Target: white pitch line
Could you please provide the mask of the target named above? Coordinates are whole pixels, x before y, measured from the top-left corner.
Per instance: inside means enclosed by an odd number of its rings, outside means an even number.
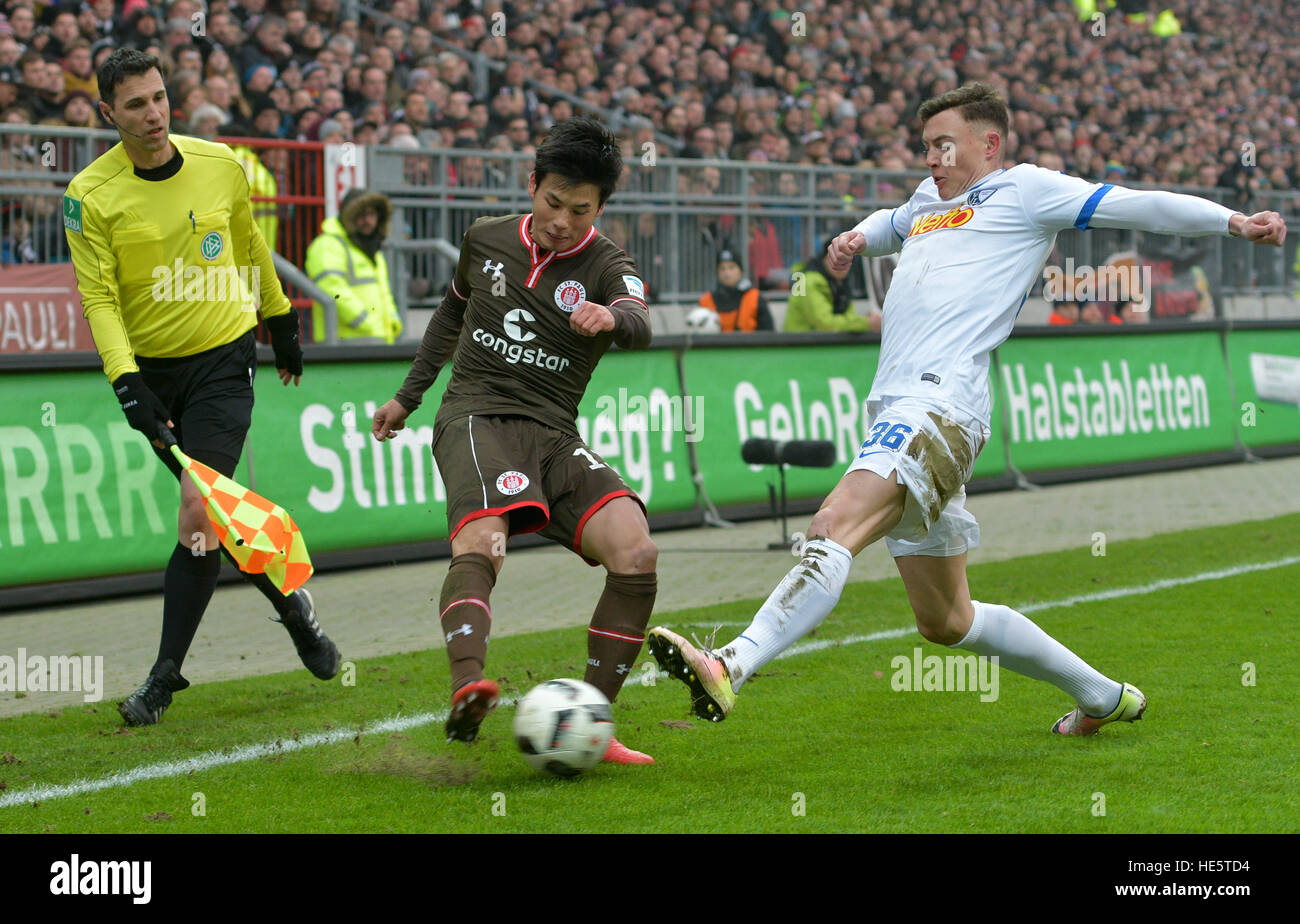
[[[358,735],[379,732],[401,731],[446,719],[446,710],[439,713],[423,713],[407,717],[395,716],[364,728],[339,729],[261,744],[238,747],[226,752],[212,752],[192,758],[148,765],[96,779],[84,779],[61,785],[43,785],[24,790],[12,791],[0,795],[0,807],[38,802],[128,785],[145,780],[167,778],[317,746],[341,743]]]
[[[1070,597],[1060,601],[1031,604],[1020,607],[1019,611],[1025,614],[1060,607],[1072,606],[1078,603],[1093,602],[1151,593],[1180,586],[1206,581],[1216,580],[1300,563],[1300,556],[1293,556],[1269,562],[1237,566],[1180,578],[1163,579],[1140,587],[1115,589]]]
[[[851,636],[840,639],[831,639],[817,640],[795,645],[777,655],[776,659],[786,658],[839,646],[896,638],[918,633],[918,629],[914,625],[904,628],[884,630],[866,635]]]
[[[21,790],[13,790],[0,794],[0,808],[45,801],[130,785],[145,780],[169,778],[319,746],[338,744],[361,735],[403,731],[446,720],[447,710],[434,713],[426,712],[406,717],[394,716],[361,728],[339,729],[254,745],[241,746],[226,752],[212,752],[192,758],[147,765],[96,779],[84,779],[61,785],[44,784]],[[1179,586],[1231,577],[1300,563],[1300,555],[1274,561],[1233,567],[1180,578],[1167,579],[1136,587],[1120,588],[1053,601],[1026,605],[1017,608],[1023,613],[1151,593]],[[793,646],[778,655],[779,659],[831,648],[906,636],[917,632],[914,626],[837,639],[816,640]],[[501,706],[515,705],[515,698],[505,698]],[[667,678],[666,672],[659,672],[658,677]]]

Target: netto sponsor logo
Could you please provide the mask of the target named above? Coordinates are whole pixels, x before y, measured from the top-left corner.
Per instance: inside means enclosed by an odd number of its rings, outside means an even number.
[[[913,223],[909,232],[908,237],[916,236],[937,230],[957,228],[969,222],[974,214],[973,208],[968,207],[952,209],[943,213],[934,212],[917,218]]]

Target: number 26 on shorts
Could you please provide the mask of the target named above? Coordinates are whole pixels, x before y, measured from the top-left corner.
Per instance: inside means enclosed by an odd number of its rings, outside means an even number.
[[[912,428],[904,424],[892,424],[887,421],[880,421],[874,425],[868,438],[862,445],[859,458],[866,454],[869,449],[878,444],[885,449],[896,450],[900,449],[907,438],[912,432]]]

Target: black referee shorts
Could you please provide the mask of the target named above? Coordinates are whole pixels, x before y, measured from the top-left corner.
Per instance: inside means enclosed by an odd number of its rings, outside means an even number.
[[[250,330],[235,341],[191,356],[176,358],[135,357],[145,383],[168,409],[170,418],[175,425],[173,431],[184,453],[229,477],[234,474],[250,424],[254,398],[253,383],[256,367],[255,336]],[[184,471],[169,450],[160,450],[150,444],[156,454],[178,479]]]

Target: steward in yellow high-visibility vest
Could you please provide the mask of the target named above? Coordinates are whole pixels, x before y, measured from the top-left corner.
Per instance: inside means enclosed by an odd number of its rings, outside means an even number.
[[[392,205],[385,195],[353,188],[344,196],[338,218],[327,218],[322,224],[321,233],[308,248],[305,269],[308,276],[335,299],[338,315],[339,338],[376,337],[391,345],[400,335],[403,329],[393,298],[387,264],[381,248],[387,234]],[[318,342],[325,340],[324,305],[313,303],[313,337]]]
[[[1089,21],[1099,11],[1104,12],[1115,9],[1117,5],[1115,0],[1073,0],[1076,9],[1078,20],[1083,21]]]
[[[260,153],[244,145],[238,145],[231,148],[243,168],[250,187],[250,195],[259,199],[272,199],[278,195],[278,185],[273,174],[262,161]],[[270,250],[276,251],[278,237],[278,217],[277,206],[274,201],[251,201],[253,218]]]
[[[1181,23],[1171,9],[1166,9],[1159,13],[1151,27],[1151,31],[1155,36],[1166,37],[1181,33]]]

